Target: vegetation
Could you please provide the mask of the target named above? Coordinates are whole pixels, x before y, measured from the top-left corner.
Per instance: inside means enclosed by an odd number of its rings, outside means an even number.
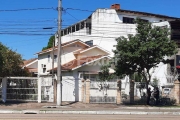
[[[177,51],[176,50],[177,46],[176,43],[169,38],[170,33],[168,29],[169,28],[163,27],[163,28],[155,26],[148,22],[143,21],[139,18],[135,20],[137,27],[136,29],[137,33],[136,35],[128,35],[128,38],[122,37],[120,37],[116,39],[117,43],[116,50],[114,50],[115,55],[114,60],[115,58],[115,69],[116,73],[118,76],[135,74],[134,73],[136,72],[141,75],[142,75],[144,80],[146,84],[146,89],[148,89],[148,86],[151,79],[150,69],[151,69],[158,66],[157,65],[161,62],[167,63],[166,62],[168,61],[164,59],[164,56],[170,56],[174,55]]]
[[[108,81],[114,78],[114,74],[110,73],[109,72],[109,65],[103,65],[103,67],[102,65],[100,69],[101,71],[99,73],[99,77],[100,81],[105,82],[103,81]]]
[[[53,47],[53,43],[55,40],[55,36],[54,35],[50,37],[49,40],[49,41],[46,47],[43,47],[42,50],[47,50],[45,49],[52,48]]]
[[[23,66],[23,61],[21,55],[10,49],[1,43],[0,44],[0,77],[15,76],[29,75],[27,74],[29,73],[25,70],[21,69],[22,64]]]
[[[159,79],[158,80],[155,76],[155,78],[153,78],[153,80],[150,84],[154,87],[158,87]]]

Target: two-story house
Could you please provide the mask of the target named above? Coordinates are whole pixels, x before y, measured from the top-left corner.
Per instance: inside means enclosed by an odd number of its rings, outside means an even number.
[[[61,61],[62,75],[62,100],[65,101],[79,101],[81,97],[81,80],[84,79],[90,79],[92,80],[96,78],[100,69],[101,66],[109,63],[110,58],[111,59],[108,55],[110,55],[110,53],[104,49],[96,45],[89,44],[77,39],[72,41],[66,42],[62,44],[62,54],[61,58],[62,62]],[[45,76],[52,75],[52,70],[56,77],[57,73],[57,45],[56,47],[45,50],[42,51],[37,53],[38,55],[38,75],[41,76]],[[53,86],[51,82],[47,82],[50,83],[48,86],[49,92],[47,93],[51,102],[53,98],[52,92],[53,94]],[[47,77],[46,83],[48,80],[53,82],[53,81]],[[114,72],[111,68],[109,72]],[[54,63],[54,67],[52,66],[53,62]],[[53,60],[53,54],[54,56],[54,61]],[[45,92],[48,90],[44,90]]]

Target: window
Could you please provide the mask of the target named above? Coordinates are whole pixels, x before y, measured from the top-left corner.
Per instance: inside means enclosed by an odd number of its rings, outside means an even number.
[[[93,46],[93,40],[88,40],[90,41],[86,41],[85,43],[90,46]]]
[[[135,24],[134,23],[134,18],[123,17],[123,23]]]
[[[80,28],[83,29],[84,27],[84,22],[79,23],[81,24]]]
[[[47,72],[46,71],[46,68],[43,68],[43,73]]]
[[[57,55],[54,55],[54,62],[57,62]]]
[[[86,30],[87,34],[91,34],[91,23],[86,23]]]
[[[72,26],[72,32],[75,32],[75,26]]]
[[[148,22],[150,21],[143,19],[139,19],[143,22]]]
[[[64,30],[64,35],[67,35],[67,29]]]
[[[81,25],[77,24],[76,27],[76,31],[79,31],[80,28],[78,27]]]
[[[48,55],[48,62],[50,62],[50,55]]]
[[[72,27],[68,28],[68,34],[72,33],[71,32],[71,28]]]

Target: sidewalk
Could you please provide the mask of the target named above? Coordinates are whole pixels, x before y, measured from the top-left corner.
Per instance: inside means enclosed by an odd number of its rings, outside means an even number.
[[[54,103],[5,103],[7,104],[0,103],[0,113],[27,114],[58,114],[56,113],[63,114],[130,114],[128,115],[135,114],[147,114],[145,115],[152,114],[156,114],[154,115],[160,114],[164,115],[162,114],[180,115],[180,107],[153,107],[144,105],[138,106],[130,106],[111,104],[86,104],[79,102],[70,103],[66,102],[64,102],[63,101],[62,106],[56,106],[56,104]]]

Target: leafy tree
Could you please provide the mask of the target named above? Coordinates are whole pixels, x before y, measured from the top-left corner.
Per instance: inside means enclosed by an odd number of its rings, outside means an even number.
[[[130,75],[129,74],[130,79],[135,80],[135,82],[144,82],[143,77],[142,75],[136,72],[134,73]]]
[[[159,83],[158,85],[159,81],[159,78],[158,80],[155,76],[155,78],[153,78],[153,80],[150,84],[154,87],[158,87]]]
[[[136,30],[137,34],[133,36],[134,35],[128,35],[128,38],[122,37],[120,37],[116,39],[117,43],[116,50],[114,50],[115,55],[114,60],[115,58],[115,70],[117,75],[122,76],[123,74],[128,75],[130,75],[136,72],[142,75],[146,83],[146,89],[148,89],[148,86],[151,79],[150,69],[157,66],[160,62],[166,62],[165,57],[166,56],[170,56],[174,55],[177,51],[177,47],[176,43],[169,38],[170,32],[168,28],[167,27],[163,28],[155,26],[154,27],[151,23],[142,21],[141,19],[137,18],[135,22],[137,26]]]
[[[21,68],[21,67],[23,63],[21,55],[10,49],[1,43],[0,44],[0,77],[14,76],[18,76],[27,75],[27,71],[22,69]]]
[[[103,81],[108,81],[112,79],[113,79],[114,75],[110,73],[109,72],[109,65],[103,65],[103,67],[102,65],[100,69],[101,71],[99,73],[99,77],[100,81],[105,82]]]
[[[46,47],[43,47],[42,50],[49,49],[47,48],[52,48],[53,47],[53,43],[55,40],[55,36],[54,35],[50,37],[49,40],[49,41]]]

